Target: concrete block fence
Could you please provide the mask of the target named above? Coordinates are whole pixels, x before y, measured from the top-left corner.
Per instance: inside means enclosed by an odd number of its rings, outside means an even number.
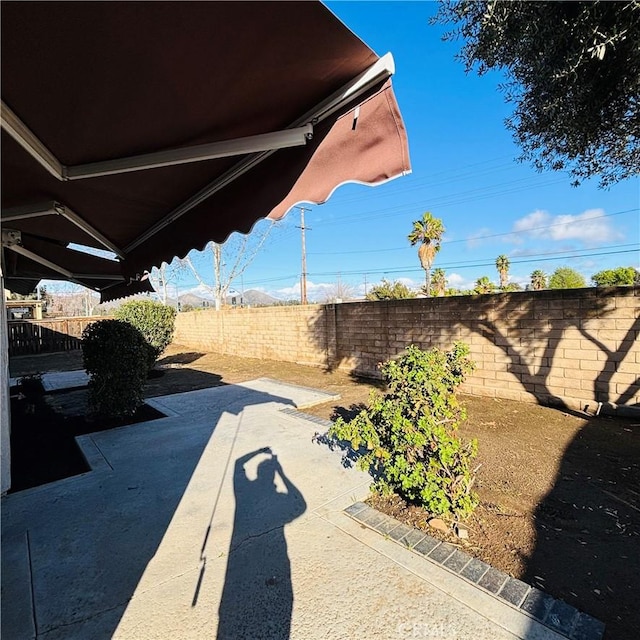
[[[400,354],[411,343],[425,349],[436,346],[447,350],[457,339],[468,343],[477,368],[462,390],[471,394],[564,406],[597,412],[601,402],[604,408],[640,406],[640,287],[609,288],[520,292],[492,295],[247,309],[208,310],[178,314],[174,342],[194,349],[343,370],[366,376],[378,376],[377,363]]]

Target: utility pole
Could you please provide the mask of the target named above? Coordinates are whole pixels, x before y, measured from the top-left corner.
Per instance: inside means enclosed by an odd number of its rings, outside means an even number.
[[[364,274],[364,287],[365,299],[366,297],[368,292],[367,289],[367,275],[369,274]]]
[[[307,279],[306,256],[305,233],[306,229],[312,230],[305,226],[305,221],[304,217],[305,211],[311,211],[307,207],[294,207],[300,211],[301,221],[299,228],[301,229],[301,238],[302,260],[301,287],[301,304],[305,305],[308,303],[307,298]]]

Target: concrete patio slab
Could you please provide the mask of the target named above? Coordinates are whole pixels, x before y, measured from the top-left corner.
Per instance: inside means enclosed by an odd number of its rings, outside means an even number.
[[[86,386],[89,380],[88,374],[83,370],[74,370],[76,371],[53,372],[42,373],[42,384],[45,392],[49,392],[75,388]],[[10,380],[10,385],[15,386],[21,377],[12,377]]]
[[[100,463],[95,471],[5,497],[2,504],[2,549],[14,570],[2,573],[2,637],[59,639],[76,638],[276,638],[446,638],[554,640],[561,637],[514,608],[350,518],[342,509],[367,495],[369,479],[364,473],[343,466],[341,453],[312,440],[318,425],[283,409],[326,400],[326,394],[264,379],[154,399],[172,412],[168,418],[90,435],[91,459]],[[18,602],[23,613],[10,615]]]

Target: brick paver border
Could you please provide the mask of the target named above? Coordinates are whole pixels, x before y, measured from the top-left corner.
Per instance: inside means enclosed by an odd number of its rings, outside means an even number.
[[[530,616],[543,624],[573,640],[599,640],[603,637],[605,626],[603,622],[585,613],[579,611],[574,607],[496,569],[480,560],[469,555],[452,544],[438,540],[422,531],[408,526],[370,507],[362,502],[356,502],[345,509],[345,513],[361,524],[383,535],[444,568]]]

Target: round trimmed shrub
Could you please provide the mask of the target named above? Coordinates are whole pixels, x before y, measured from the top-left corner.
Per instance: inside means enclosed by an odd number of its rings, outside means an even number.
[[[120,417],[134,414],[143,401],[142,392],[148,370],[148,345],[142,333],[129,323],[119,320],[102,320],[89,324],[82,333],[82,346],[84,366],[90,376],[89,385],[89,402],[91,409],[100,415],[108,417]]]
[[[134,300],[125,303],[118,308],[115,313],[116,318],[129,323],[140,331],[149,346],[148,355],[148,369],[152,369],[157,359],[171,342],[174,331],[176,312],[175,308],[150,300]]]

